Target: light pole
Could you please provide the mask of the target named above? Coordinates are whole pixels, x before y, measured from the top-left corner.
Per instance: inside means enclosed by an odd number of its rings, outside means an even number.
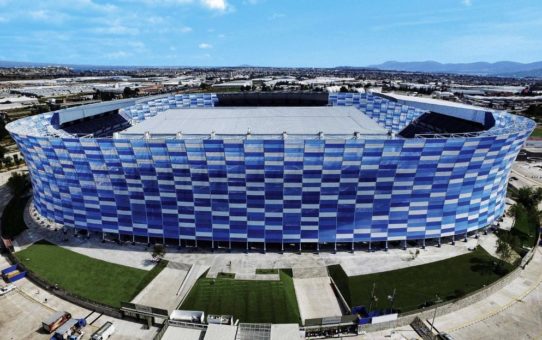
[[[438,307],[438,304],[436,308],[435,307],[433,318],[431,324],[431,335],[433,334],[434,322],[435,320]],[[436,295],[435,293],[436,298],[435,303],[437,304],[441,302],[441,300],[437,293]]]

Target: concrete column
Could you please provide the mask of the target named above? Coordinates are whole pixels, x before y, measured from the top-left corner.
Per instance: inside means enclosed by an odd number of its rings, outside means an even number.
[[[385,241],[385,251],[388,251],[388,241]]]
[[[422,239],[422,249],[425,249],[426,245],[425,243],[425,239]]]
[[[402,246],[403,250],[406,250],[407,246],[407,242],[408,241],[404,240],[402,242],[403,245]]]

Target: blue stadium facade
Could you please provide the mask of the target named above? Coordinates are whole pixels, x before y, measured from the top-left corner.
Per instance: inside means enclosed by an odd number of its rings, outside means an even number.
[[[428,110],[422,106],[408,105],[373,94],[340,94],[329,95],[329,106],[354,106],[391,132],[387,138],[366,138],[350,134],[331,136],[223,136],[179,135],[171,137],[149,136],[130,138],[114,133],[115,126],[106,124],[99,134],[80,136],[60,126],[65,118],[59,111],[21,119],[6,126],[25,157],[31,176],[35,209],[45,218],[68,227],[131,237],[192,241],[259,243],[343,243],[438,239],[442,237],[462,235],[488,226],[503,215],[508,174],[518,152],[535,125],[531,120],[504,112],[482,112],[490,122],[483,131],[448,134],[419,134],[411,138],[401,137],[400,132]],[[185,94],[126,103],[119,113],[129,125],[118,125],[117,131],[172,108],[214,107],[220,100],[215,94]],[[88,124],[98,124],[89,119]]]

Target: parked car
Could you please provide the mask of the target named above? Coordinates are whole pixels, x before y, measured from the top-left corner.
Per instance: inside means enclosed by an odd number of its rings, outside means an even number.
[[[101,328],[92,335],[91,339],[94,340],[105,340],[109,338],[115,331],[115,329],[114,325],[110,322],[106,322]]]
[[[12,284],[8,285],[7,285],[0,287],[0,296],[2,296],[8,293],[16,288],[16,286]]]

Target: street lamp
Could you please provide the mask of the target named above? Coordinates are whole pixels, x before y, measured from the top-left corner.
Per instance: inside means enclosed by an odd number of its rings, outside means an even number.
[[[438,307],[438,304],[436,308],[435,307],[433,318],[431,324],[431,334],[433,334],[434,322],[435,320]],[[436,297],[435,302],[437,304],[441,302],[443,302],[442,301],[438,295],[439,294],[435,294]]]

